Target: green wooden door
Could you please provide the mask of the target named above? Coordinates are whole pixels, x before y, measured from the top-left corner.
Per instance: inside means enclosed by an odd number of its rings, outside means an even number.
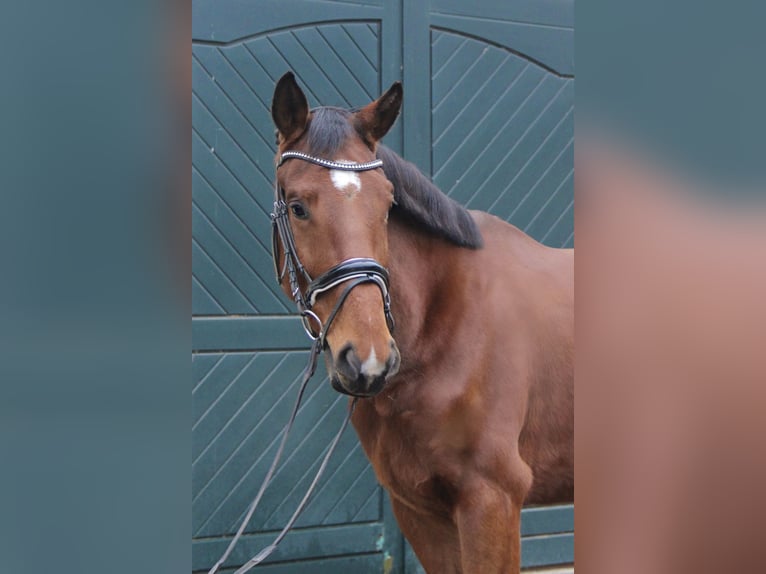
[[[269,108],[275,81],[288,69],[294,70],[312,105],[360,106],[377,97],[394,80],[404,80],[405,100],[402,118],[384,141],[416,163],[446,191],[467,206],[492,211],[550,245],[569,245],[573,242],[572,184],[572,2],[521,2],[401,1],[357,2],[306,0],[193,0],[193,281],[193,552],[194,569],[206,570],[222,553],[266,471],[293,400],[308,346],[290,303],[277,288],[271,267],[269,214],[272,200],[274,137]],[[346,433],[311,504],[262,572],[416,572],[419,567],[407,548],[352,430]],[[281,469],[229,563],[236,567],[261,548],[286,521],[302,495],[344,413],[346,399],[333,392],[320,372],[311,383]],[[525,510],[524,565],[568,562],[572,559],[572,508]]]

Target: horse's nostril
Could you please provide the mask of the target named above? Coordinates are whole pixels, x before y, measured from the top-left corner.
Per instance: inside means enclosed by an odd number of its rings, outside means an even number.
[[[390,343],[390,347],[391,351],[389,355],[388,359],[386,363],[386,373],[388,377],[395,375],[399,369],[401,359],[400,354],[396,345],[393,340]]]
[[[357,379],[360,373],[361,367],[361,362],[357,355],[353,346],[351,343],[347,343],[340,350],[338,354],[338,358],[335,366],[337,371],[345,378],[352,381]]]

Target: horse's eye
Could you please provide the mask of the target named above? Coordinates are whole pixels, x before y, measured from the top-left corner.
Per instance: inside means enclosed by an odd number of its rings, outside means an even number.
[[[306,209],[301,204],[296,202],[297,203],[290,203],[289,207],[291,211],[296,218],[304,220],[308,218],[308,213]]]

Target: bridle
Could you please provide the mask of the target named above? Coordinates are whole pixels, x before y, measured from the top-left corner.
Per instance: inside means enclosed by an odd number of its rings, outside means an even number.
[[[390,309],[389,278],[388,270],[373,258],[352,258],[344,260],[313,279],[302,264],[298,255],[289,219],[285,194],[276,177],[274,211],[271,215],[272,225],[272,252],[276,277],[280,285],[287,275],[291,294],[300,314],[303,327],[312,342],[308,363],[304,370],[297,398],[273,461],[255,498],[252,502],[238,530],[220,559],[213,565],[208,574],[215,574],[223,565],[243,533],[274,474],[296,416],[305,389],[316,368],[318,355],[326,348],[326,337],[331,325],[351,291],[360,284],[373,282],[378,286],[382,294],[384,311],[389,332],[394,333],[394,320]],[[293,525],[306,505],[329,461],[352,415],[356,402],[355,398],[338,432],[334,438],[313,480],[294,513],[272,543],[263,549],[233,573],[243,574],[264,560],[272,553]],[[277,170],[288,159],[300,159],[330,169],[360,172],[380,168],[384,163],[379,159],[362,163],[338,162],[316,157],[296,151],[287,151],[282,153],[276,166]],[[312,310],[318,297],[343,283],[348,283],[338,298],[324,324]],[[284,262],[280,270],[278,259],[278,243],[282,243]],[[354,395],[333,381],[333,388],[344,394]],[[301,277],[307,286],[304,293],[300,286]]]
[[[321,340],[321,347],[325,348],[325,339],[331,324],[351,290],[362,283],[373,282],[380,288],[383,299],[383,307],[389,331],[393,332],[394,322],[390,309],[389,280],[388,270],[372,258],[353,258],[344,260],[323,273],[315,279],[311,277],[299,258],[288,216],[288,209],[284,190],[276,179],[274,211],[271,215],[272,223],[272,252],[277,281],[281,284],[287,274],[291,294],[299,311],[304,329],[310,338]],[[380,159],[362,163],[339,162],[316,157],[297,151],[287,151],[282,153],[277,164],[277,169],[287,160],[294,158],[309,162],[329,169],[358,172],[372,170],[382,167],[383,163]],[[348,281],[353,281],[342,293],[324,324],[312,310],[318,296]],[[280,271],[278,260],[278,238],[281,243],[284,261]],[[305,280],[307,288],[304,294],[300,289],[299,276]],[[339,391],[348,394],[346,390],[335,387]]]

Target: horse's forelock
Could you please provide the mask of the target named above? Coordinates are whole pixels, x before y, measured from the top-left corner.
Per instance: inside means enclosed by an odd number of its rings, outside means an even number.
[[[345,142],[356,134],[354,129],[349,122],[351,112],[340,108],[330,107],[320,107],[312,110],[309,121],[306,139],[309,154],[329,159],[336,159],[335,156],[343,146]]]

